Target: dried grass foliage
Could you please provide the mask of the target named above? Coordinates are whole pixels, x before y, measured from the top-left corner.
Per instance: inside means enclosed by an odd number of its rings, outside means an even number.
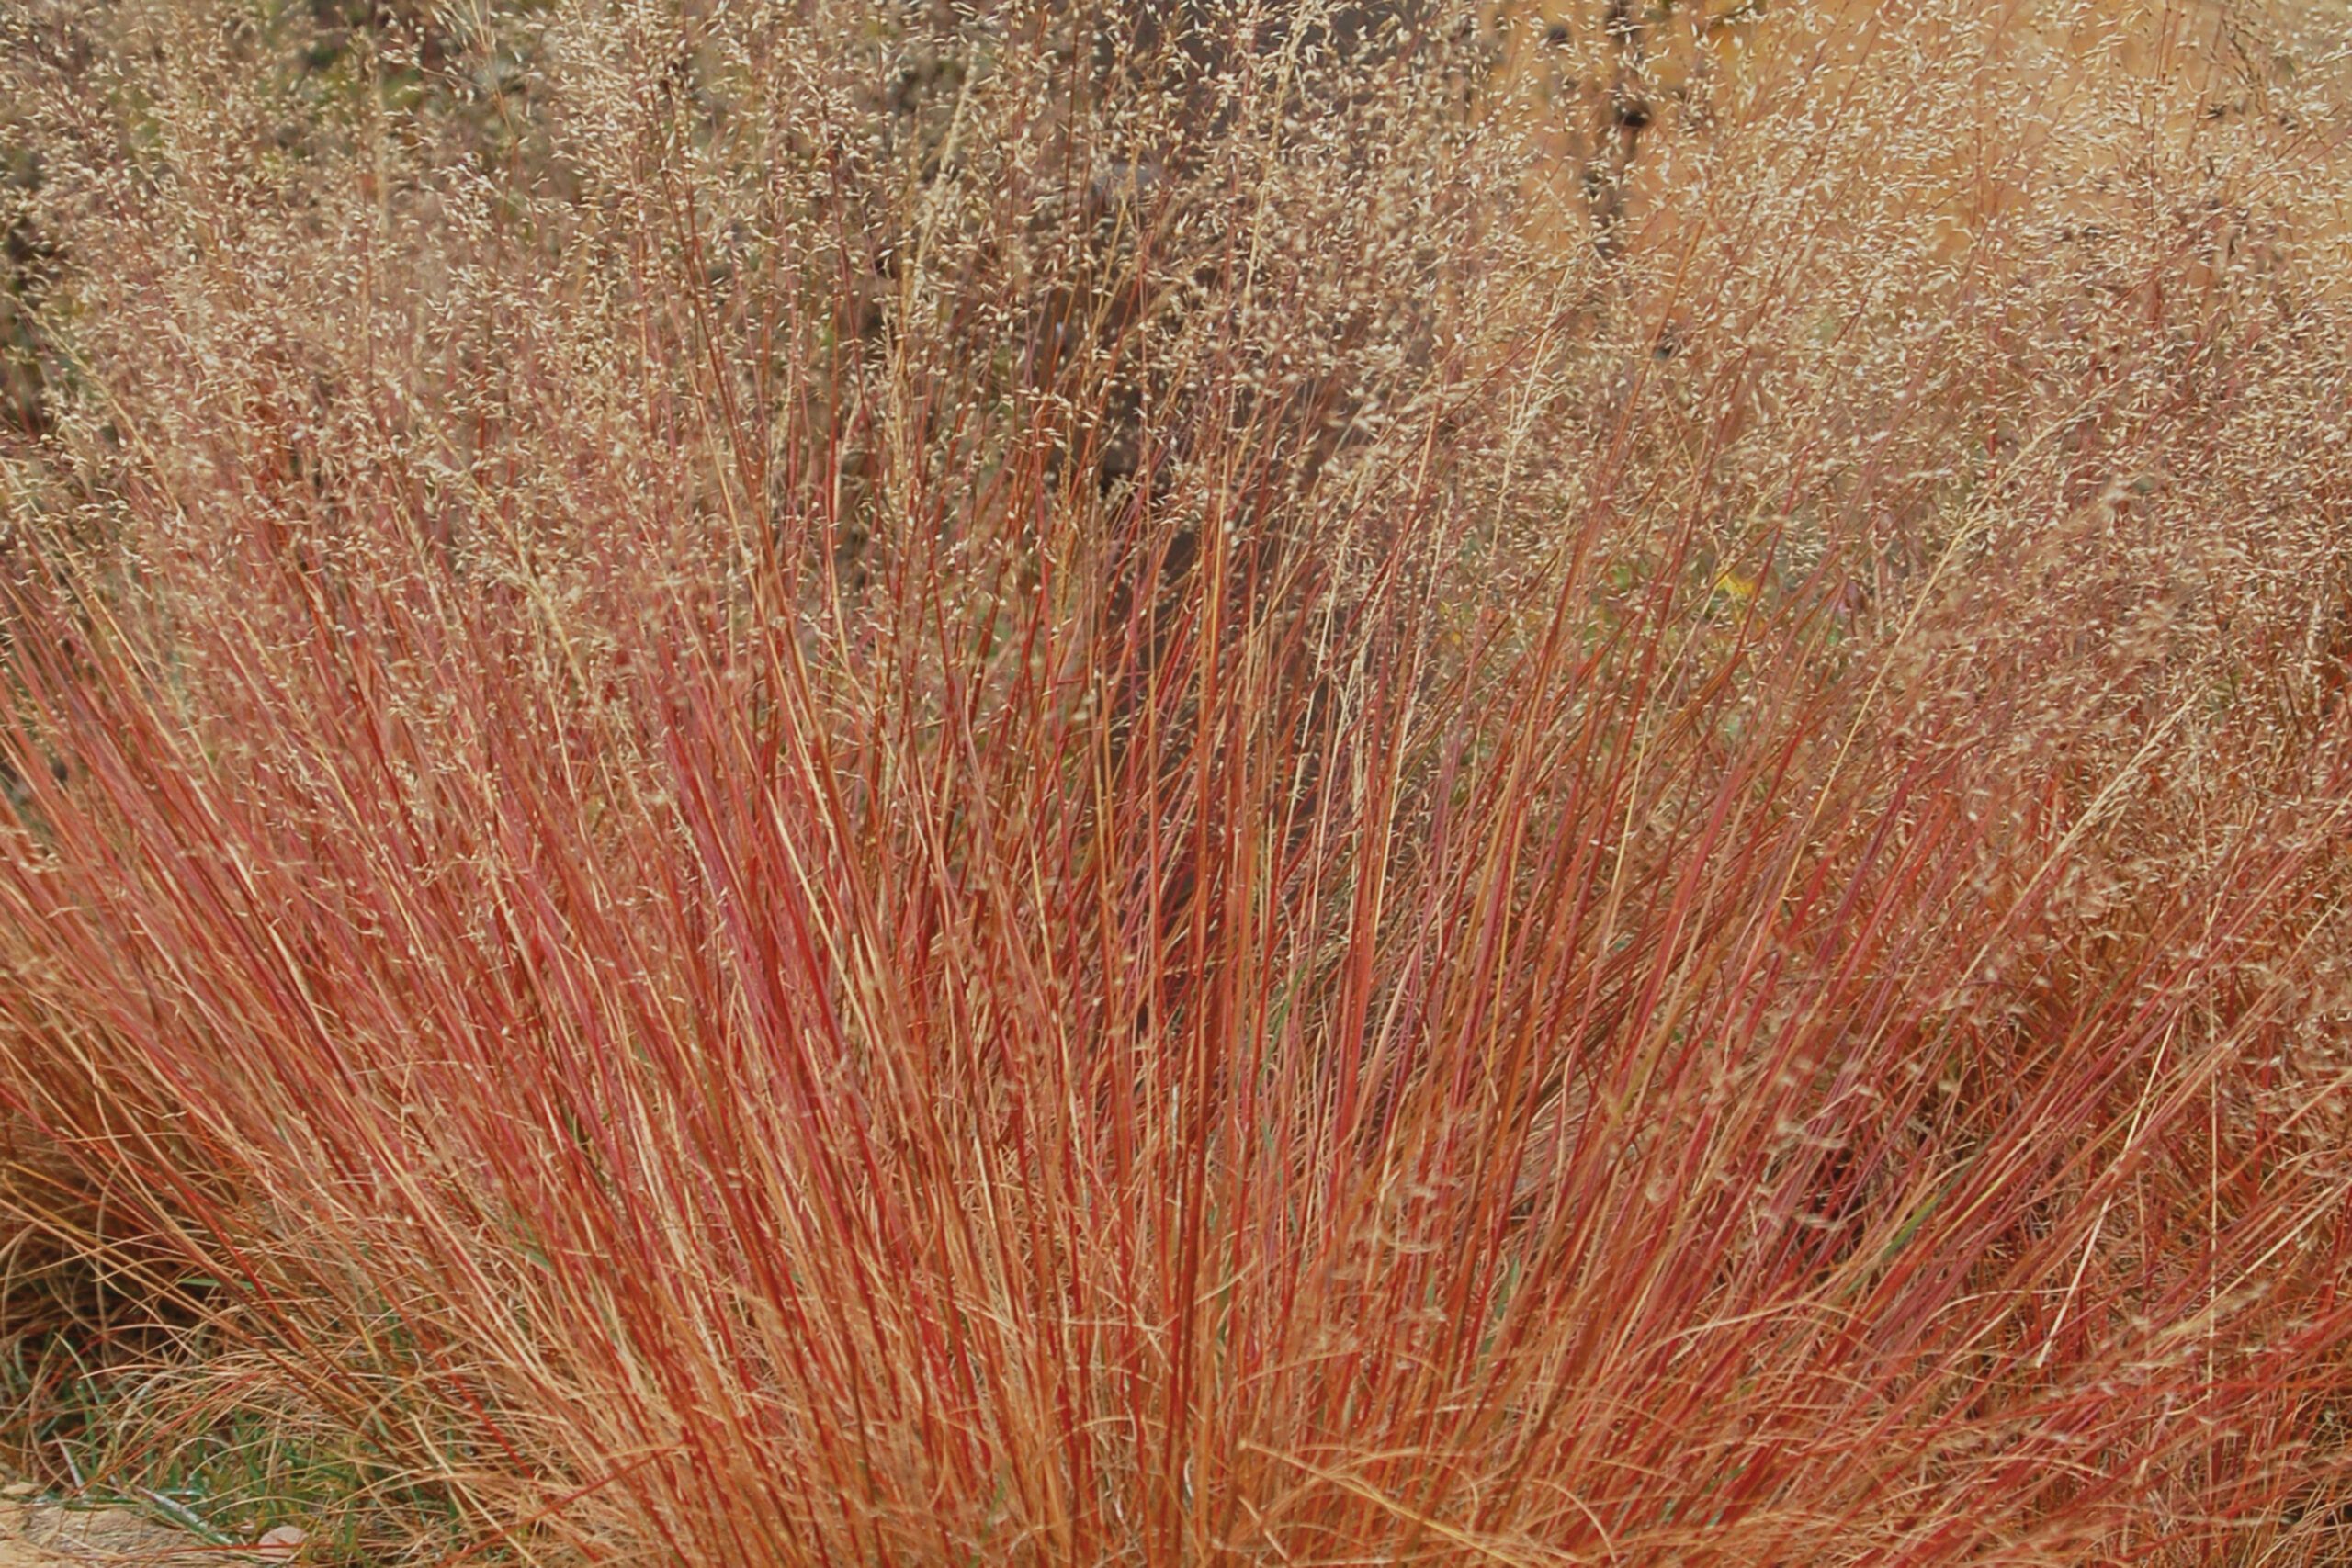
[[[2340,1559],[2346,1469],[2346,667],[2352,641],[2342,99],[2295,15],[1959,4],[1651,17],[1398,8],[532,5],[355,11],[127,0],[13,13],[0,91],[39,165],[10,213],[57,258],[33,289],[43,407],[6,446],[8,851],[0,866],[0,1093],[18,1352],[66,1316],[151,1370],[100,1445],[123,1475],[237,1419],[356,1457],[351,1561],[2321,1563]]]

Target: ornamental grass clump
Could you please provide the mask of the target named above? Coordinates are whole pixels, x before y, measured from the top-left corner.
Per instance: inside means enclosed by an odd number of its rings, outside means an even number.
[[[2352,1496],[2351,945],[2352,666],[2343,105],[2327,61],[2177,7],[2158,49],[2096,6],[2020,21],[1969,0],[1677,20],[1428,6],[320,6],[115,0],[10,16],[0,85],[21,160],[28,415],[7,438],[0,708],[0,1181],[11,1462],[53,1483],[167,1500],[237,1540],[295,1523],[311,1560],[358,1562],[2321,1563],[2342,1559]]]

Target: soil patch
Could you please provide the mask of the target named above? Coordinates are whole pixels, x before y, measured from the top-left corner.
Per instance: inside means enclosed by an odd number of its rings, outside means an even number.
[[[187,1532],[174,1529],[130,1509],[117,1506],[77,1506],[42,1501],[36,1489],[22,1485],[0,1485],[0,1568],[67,1568],[71,1565],[106,1564],[115,1568],[209,1568],[298,1562],[300,1533],[276,1530],[263,1544],[240,1550],[209,1545]]]

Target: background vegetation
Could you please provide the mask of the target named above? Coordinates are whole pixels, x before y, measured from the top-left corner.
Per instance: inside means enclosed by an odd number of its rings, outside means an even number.
[[[2352,1156],[2346,1154],[2352,333],[2339,15],[2197,4],[1422,6],[21,0],[0,22],[8,170],[0,897],[0,1345],[11,1462],[54,1486],[141,1498],[237,1541],[297,1522],[314,1562],[2329,1563],[2352,1534]]]

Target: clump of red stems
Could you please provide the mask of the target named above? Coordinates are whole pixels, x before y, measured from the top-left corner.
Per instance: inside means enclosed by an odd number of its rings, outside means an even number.
[[[179,1348],[141,1454],[238,1409],[362,1440],[388,1472],[448,1501],[474,1559],[684,1562],[2319,1563],[2340,1551],[2352,1388],[2346,964],[2347,335],[2314,130],[2246,116],[2141,146],[2164,85],[2024,105],[2011,141],[1946,165],[1999,40],[1970,6],[1887,8],[1845,62],[1835,109],[1763,71],[1704,80],[1641,131],[1688,176],[1671,223],[1530,181],[1484,20],[1396,12],[715,6],[382,15],[296,72],[294,22],[181,0],[28,19],[10,74],[44,164],[26,209],[62,258],[45,304],[48,411],[9,457],[0,975],[0,1199],[23,1232],[17,1333],[107,1313]],[[2005,181],[1958,243],[1939,191]],[[1850,21],[1771,22],[1787,61]]]

